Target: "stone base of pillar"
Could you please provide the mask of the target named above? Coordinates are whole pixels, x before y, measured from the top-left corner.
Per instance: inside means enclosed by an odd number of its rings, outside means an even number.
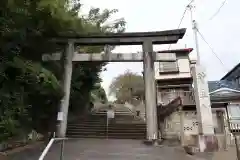
[[[218,150],[218,141],[216,136],[214,135],[198,135],[198,141],[199,151],[202,152],[213,152]]]
[[[218,145],[218,141],[216,136],[214,135],[193,135],[191,136],[185,136],[183,147],[187,153],[192,155],[199,152],[213,152],[218,151],[219,146]]]
[[[145,140],[142,142],[146,145],[152,146],[156,146],[160,144],[161,142],[161,140],[157,139],[154,139],[150,140]]]

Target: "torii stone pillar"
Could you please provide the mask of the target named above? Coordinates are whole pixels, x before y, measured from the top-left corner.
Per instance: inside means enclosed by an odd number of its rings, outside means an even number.
[[[149,141],[153,141],[153,142],[158,139],[157,115],[156,100],[157,100],[156,93],[155,76],[154,65],[154,61],[155,53],[153,53],[153,45],[151,40],[145,40],[142,47],[143,47],[143,67],[144,71],[145,91],[145,103],[146,111],[145,109],[146,114],[147,132],[147,140]]]
[[[64,53],[62,57],[63,63],[63,72],[62,83],[64,94],[64,96],[61,101],[58,114],[58,118],[59,124],[57,130],[57,137],[64,138],[66,134],[67,122],[68,110],[69,106],[70,94],[71,83],[72,73],[72,61],[74,53],[74,43],[72,42],[68,42],[66,45],[66,47]]]

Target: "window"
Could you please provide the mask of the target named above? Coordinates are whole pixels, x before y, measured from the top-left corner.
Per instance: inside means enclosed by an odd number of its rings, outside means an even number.
[[[218,133],[220,134],[224,132],[224,119],[223,112],[221,111],[217,111],[212,113],[214,126],[214,132],[218,134]]]
[[[240,77],[237,77],[236,82],[237,87],[240,87]]]
[[[238,130],[239,132],[240,128],[240,105],[238,104],[231,104],[227,106],[228,110],[229,120],[230,124],[229,128],[230,126],[230,130],[234,131],[235,129],[235,131]]]
[[[159,72],[162,73],[166,73],[172,72],[176,73],[174,72],[179,72],[178,64],[175,60],[175,62],[160,62],[159,65]]]
[[[229,106],[228,104],[228,109],[229,119],[231,120],[240,122],[240,105],[238,104],[230,104]]]

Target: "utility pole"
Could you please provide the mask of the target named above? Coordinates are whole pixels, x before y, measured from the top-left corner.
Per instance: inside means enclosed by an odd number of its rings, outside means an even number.
[[[200,58],[199,47],[197,33],[198,32],[197,23],[194,19],[192,22],[193,23],[193,27],[195,42],[195,48],[196,46],[195,50],[196,48],[197,58],[197,65],[200,65],[201,64],[200,61],[201,63]]]
[[[216,138],[214,132],[213,120],[212,113],[211,104],[210,100],[208,83],[206,77],[206,72],[205,68],[201,65],[200,60],[200,56],[198,38],[198,32],[197,23],[195,19],[194,21],[193,15],[193,11],[194,7],[191,2],[187,7],[189,8],[191,16],[191,20],[194,37],[195,44],[195,48],[197,55],[197,59],[196,63],[197,64],[192,67],[191,68],[191,72],[193,77],[194,91],[196,107],[197,111],[198,127],[198,144],[200,151],[201,152],[210,151],[214,151],[218,148],[212,148],[209,144],[210,141],[213,144],[217,144],[216,142]]]
[[[199,48],[198,37],[197,35],[198,29],[196,20],[193,19],[193,9],[196,7],[191,4],[190,3],[187,7],[189,8],[191,17],[192,29],[193,29],[195,44],[195,48],[197,55],[197,65],[200,65],[200,55]]]

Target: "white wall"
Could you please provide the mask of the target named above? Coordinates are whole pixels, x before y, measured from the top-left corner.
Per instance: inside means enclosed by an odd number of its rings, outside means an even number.
[[[160,75],[159,72],[159,62],[155,62],[154,67],[155,65],[155,78],[158,79],[167,79],[178,78],[182,78],[191,77],[190,68],[190,63],[188,57],[179,57],[177,61],[179,69],[179,73],[175,74],[164,74]]]

